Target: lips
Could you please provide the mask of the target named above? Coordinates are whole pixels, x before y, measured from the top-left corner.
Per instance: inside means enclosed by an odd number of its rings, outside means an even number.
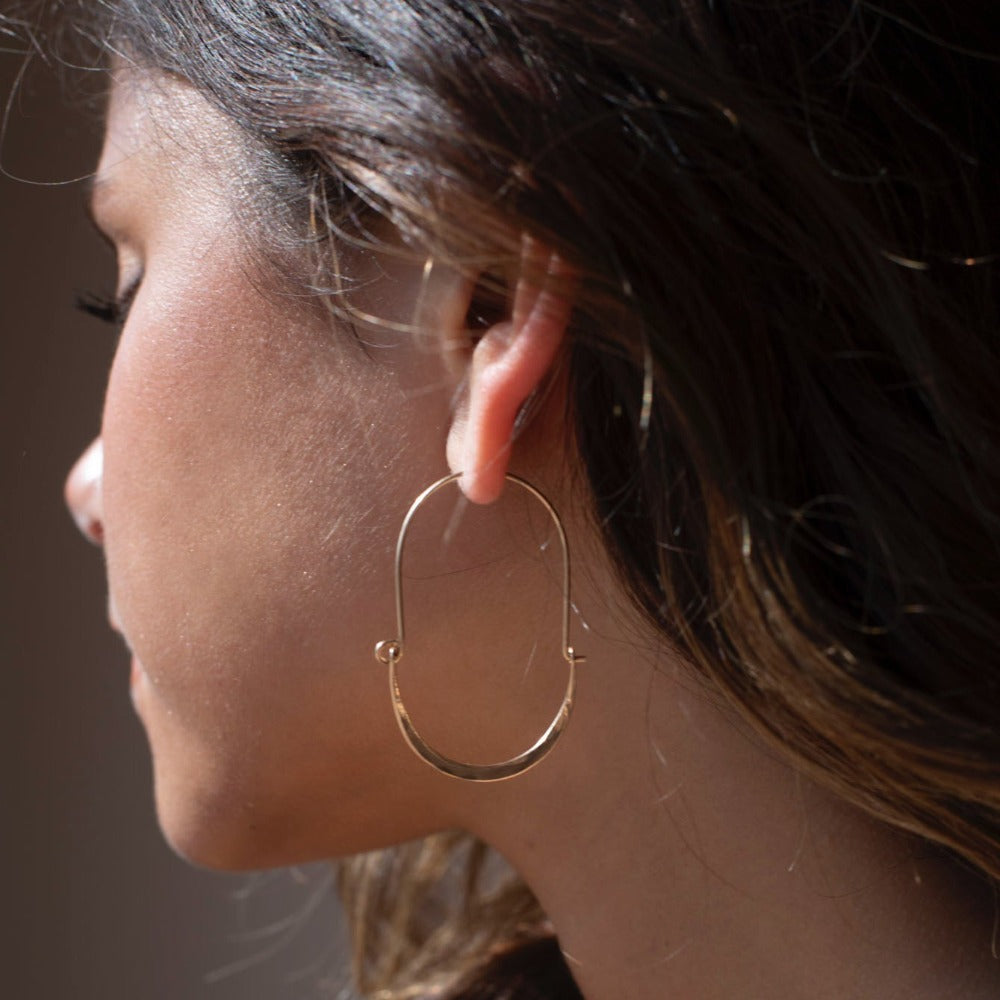
[[[133,709],[141,721],[145,722],[143,707],[143,702],[145,698],[146,676],[137,658],[132,656],[129,683],[129,694]]]
[[[113,596],[109,594],[107,611],[109,624],[112,629],[119,634],[123,634],[122,626],[119,618]]]

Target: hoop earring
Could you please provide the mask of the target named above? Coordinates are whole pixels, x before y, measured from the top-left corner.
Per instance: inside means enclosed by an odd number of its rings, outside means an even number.
[[[405,707],[398,684],[397,667],[404,650],[404,623],[402,577],[402,564],[404,545],[409,526],[416,512],[432,494],[459,479],[461,473],[445,476],[429,486],[414,500],[403,521],[397,543],[395,559],[395,591],[398,638],[380,641],[375,647],[375,659],[389,667],[390,694],[396,720],[408,745],[422,760],[446,775],[474,782],[488,782],[504,780],[521,774],[535,766],[549,754],[567,726],[574,701],[576,681],[576,665],[586,659],[576,653],[570,643],[570,565],[568,548],[563,525],[553,505],[538,489],[516,475],[506,474],[505,479],[523,488],[542,504],[553,521],[561,544],[563,575],[563,604],[562,637],[563,656],[569,666],[568,683],[561,706],[547,729],[530,748],[510,759],[494,764],[477,764],[458,761],[435,750],[420,736]]]

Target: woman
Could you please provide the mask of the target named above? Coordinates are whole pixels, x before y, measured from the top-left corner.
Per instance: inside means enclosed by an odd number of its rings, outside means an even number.
[[[94,184],[93,215],[118,252],[117,299],[85,306],[124,326],[108,388],[101,438],[72,472],[66,492],[80,524],[106,550],[112,620],[134,652],[131,694],[152,743],[158,816],[167,839],[192,862],[222,868],[260,867],[419,843],[344,863],[360,987],[376,997],[992,997],[1000,994],[994,881],[1000,874],[997,362],[995,274],[996,50],[985,22],[851,4],[600,2],[107,0],[96,32],[112,55],[106,143]],[[497,873],[482,844],[506,856],[518,875]],[[563,527],[574,574],[563,579]]]

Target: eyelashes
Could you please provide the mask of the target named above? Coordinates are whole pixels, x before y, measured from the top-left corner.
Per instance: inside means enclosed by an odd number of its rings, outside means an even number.
[[[92,316],[104,322],[118,326],[123,324],[124,315],[119,302],[98,294],[87,292],[77,293],[75,301],[75,307],[85,314]]]
[[[117,298],[111,298],[100,294],[85,292],[80,293],[76,296],[75,305],[77,309],[104,322],[120,328],[124,326],[128,316],[129,310],[137,294],[140,282],[136,280]]]

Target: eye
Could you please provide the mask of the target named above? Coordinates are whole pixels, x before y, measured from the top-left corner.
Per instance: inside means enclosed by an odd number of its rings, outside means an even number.
[[[76,307],[85,313],[112,325],[121,328],[127,319],[129,310],[139,289],[141,279],[136,279],[116,298],[112,298],[96,293],[84,292],[77,295],[75,303]]]

